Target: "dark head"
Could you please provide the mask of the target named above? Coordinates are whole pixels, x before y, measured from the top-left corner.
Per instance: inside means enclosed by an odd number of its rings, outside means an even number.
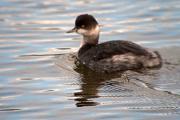
[[[95,18],[91,15],[85,14],[81,14],[83,15],[79,15],[76,19],[75,23],[75,27],[71,30],[70,30],[66,33],[70,33],[75,32],[80,34],[83,35],[84,39],[84,43],[97,44],[99,37],[99,27],[98,23]]]
[[[86,14],[82,14],[84,15],[81,15],[76,18],[75,25],[76,28],[80,28],[84,29],[89,30],[95,29],[98,24],[98,23],[95,18],[91,15]]]

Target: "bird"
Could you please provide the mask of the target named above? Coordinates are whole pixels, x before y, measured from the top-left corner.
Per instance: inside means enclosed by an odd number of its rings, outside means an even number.
[[[72,29],[66,32],[68,33],[72,33],[74,32],[79,34],[83,36],[83,38],[81,41],[80,47],[77,54],[77,58],[79,62],[85,66],[93,71],[100,73],[113,73],[125,71],[130,70],[134,70],[134,71],[142,69],[158,68],[162,66],[162,58],[158,51],[151,50],[147,48],[145,48],[133,42],[124,40],[114,40],[101,43],[99,43],[100,30],[100,26],[94,16],[93,16],[89,14],[82,14],[78,16],[77,16],[75,21],[75,25],[73,29]]]

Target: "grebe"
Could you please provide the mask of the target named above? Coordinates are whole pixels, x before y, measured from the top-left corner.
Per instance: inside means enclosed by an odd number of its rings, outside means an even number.
[[[162,63],[162,60],[160,54],[156,51],[151,51],[147,49],[142,47],[139,45],[129,41],[124,41],[118,40],[114,41],[110,41],[98,44],[100,29],[98,23],[95,18],[91,15],[87,14],[82,14],[77,17],[75,23],[75,27],[71,30],[67,31],[67,33],[70,33],[75,32],[82,35],[83,36],[83,40],[81,42],[80,49],[79,49],[77,57],[80,63],[84,65],[92,70],[96,72],[111,73],[112,73],[129,70],[135,70],[145,68],[152,68],[161,67]]]

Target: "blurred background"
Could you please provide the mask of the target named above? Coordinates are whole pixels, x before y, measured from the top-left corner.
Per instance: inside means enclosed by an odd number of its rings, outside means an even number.
[[[180,0],[150,0],[146,1],[142,0],[137,1],[131,0],[43,0],[39,1],[35,0],[1,0],[0,3],[0,119],[5,120],[52,119],[70,119],[77,120],[81,119],[98,120],[135,119],[139,120],[144,118],[149,119],[179,119],[180,111],[180,81],[180,53]],[[163,57],[164,61],[163,67],[159,70],[154,70],[147,74],[128,73],[129,82],[125,82],[117,78],[110,78],[96,75],[79,73],[75,68],[73,60],[69,58],[69,54],[79,47],[81,36],[74,34],[66,34],[66,31],[73,27],[76,16],[86,13],[92,14],[98,21],[101,26],[101,33],[100,42],[112,40],[128,40],[159,51]]]

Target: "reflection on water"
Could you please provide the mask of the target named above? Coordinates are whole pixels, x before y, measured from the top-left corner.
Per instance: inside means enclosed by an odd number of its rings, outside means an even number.
[[[77,0],[45,0],[41,1],[31,0],[1,0],[0,3],[0,68],[0,119],[4,120],[25,119],[59,119],[66,120],[70,119],[77,120],[90,119],[94,120],[133,119],[162,119],[166,120],[173,119],[179,119],[180,107],[180,98],[179,100],[180,90],[179,88],[180,84],[180,57],[179,53],[180,49],[180,23],[179,25],[180,17],[179,13],[180,9],[180,0],[175,0],[171,1],[165,0],[134,1],[130,0],[123,0],[119,1],[115,0]],[[154,70],[141,73],[133,72],[129,71],[118,75],[103,75],[94,73],[83,67],[74,65],[74,53],[77,51],[81,37],[77,34],[67,35],[65,32],[74,26],[74,21],[76,16],[85,13],[94,14],[101,26],[102,24],[100,42],[111,40],[126,39],[154,49],[158,49],[162,55],[164,60],[164,66],[159,70]]]
[[[80,79],[81,83],[80,90],[82,91],[74,93],[75,98],[76,97],[75,101],[77,101],[76,106],[78,107],[89,106],[93,106],[98,105],[98,102],[95,102],[91,99],[101,97],[98,94],[98,89],[103,86],[108,80],[108,83],[111,79],[116,78],[117,78],[122,82],[128,81],[129,80],[124,78],[126,77],[122,77],[121,73],[120,73],[117,75],[109,75],[97,73],[94,72],[84,66],[80,64],[76,64],[76,66],[74,70],[80,74]],[[110,83],[109,84],[110,86]]]

